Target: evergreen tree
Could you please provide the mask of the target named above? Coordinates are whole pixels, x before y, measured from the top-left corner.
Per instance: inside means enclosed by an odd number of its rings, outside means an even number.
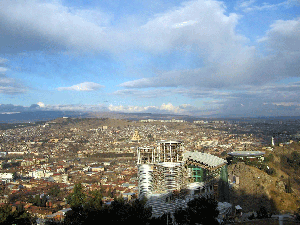
[[[12,225],[10,224],[25,225],[30,225],[35,223],[34,218],[31,217],[29,213],[26,212],[22,206],[17,208],[15,211],[12,211],[12,207],[10,205],[6,204],[4,206],[0,207],[0,224],[7,224]]]
[[[207,224],[211,225],[215,224],[219,224],[216,218],[218,216],[219,212],[217,208],[218,205],[216,201],[212,199],[209,199],[201,197],[202,198],[196,198],[188,202],[188,208],[184,209],[179,208],[179,209],[175,211],[174,216],[177,224],[184,225],[188,225],[201,224],[205,225]]]
[[[83,187],[82,187],[81,183],[76,183],[73,190],[73,193],[69,195],[67,200],[70,205],[72,209],[80,207],[84,206],[83,205],[86,201],[86,196],[83,191]]]
[[[93,190],[95,191],[90,191],[89,193],[89,197],[87,197],[87,201],[85,205],[83,206],[87,209],[91,209],[98,210],[102,209],[103,204],[102,200],[103,194],[102,196],[101,190]]]
[[[145,208],[145,201],[137,199],[135,199],[131,204],[129,208],[129,219],[128,223],[133,224],[145,224],[152,215],[152,209],[150,208]]]
[[[6,221],[7,217],[11,214],[12,209],[10,205],[6,204],[0,208],[0,224],[2,224]]]
[[[58,197],[61,192],[61,191],[58,185],[54,185],[56,186],[52,186],[49,191],[48,194],[49,195],[54,197]]]
[[[93,198],[95,199],[91,199],[82,207],[72,208],[72,210],[67,212],[64,222],[65,225],[72,224],[81,224],[79,225],[88,224],[96,224],[100,221],[111,225],[127,224],[146,224],[151,215],[151,209],[144,207],[144,202],[142,201],[136,200],[130,203],[126,203],[123,199],[119,198],[114,200],[110,206],[103,205],[101,206],[98,204],[97,197]],[[97,196],[100,193],[94,192]]]
[[[264,218],[269,218],[269,214],[267,210],[264,206],[261,206],[259,210],[257,212],[257,218],[261,219]]]
[[[206,224],[212,225],[213,224],[218,224],[216,217],[218,216],[219,212],[217,208],[218,204],[215,200],[202,197],[201,198],[197,198],[192,200],[188,203],[188,211],[190,218],[190,224],[195,224],[197,223],[205,225]]]
[[[214,224],[218,224],[216,217],[218,216],[219,212],[217,208],[218,204],[215,200],[202,197],[201,198],[197,198],[192,200],[188,203],[188,211],[190,219],[190,223],[188,224],[196,224],[196,223],[205,225],[206,224],[212,225]]]
[[[185,210],[181,208],[180,208],[176,210],[174,214],[175,219],[177,224],[180,225],[186,225],[190,223],[188,210]]]
[[[170,213],[164,213],[161,217],[157,218],[151,218],[149,221],[151,222],[148,224],[153,225],[171,225],[173,224],[173,220]]]

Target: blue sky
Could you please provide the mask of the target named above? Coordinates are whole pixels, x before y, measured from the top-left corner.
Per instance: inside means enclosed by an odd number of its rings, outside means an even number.
[[[254,0],[220,1],[200,0],[196,1],[136,0],[132,1],[34,0],[1,0],[0,5],[0,111],[7,111],[14,106],[28,110],[31,105],[38,104],[37,110],[66,110],[167,113],[200,116],[300,116],[300,0],[278,0],[266,1]]]

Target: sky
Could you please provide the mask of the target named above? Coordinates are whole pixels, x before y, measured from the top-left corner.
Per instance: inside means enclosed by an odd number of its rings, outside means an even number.
[[[300,116],[300,0],[226,0],[222,1],[202,0],[190,1],[172,0],[142,0],[112,0],[93,1],[83,0],[0,0],[0,112],[40,110],[71,110],[99,112],[152,113],[163,113],[207,117],[224,117]]]

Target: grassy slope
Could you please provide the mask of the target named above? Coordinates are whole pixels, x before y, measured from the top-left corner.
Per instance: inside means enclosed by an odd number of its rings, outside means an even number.
[[[269,168],[274,168],[275,172],[271,175],[267,174],[264,170],[259,169],[252,165],[247,165],[244,163],[233,164],[229,166],[229,173],[233,173],[240,178],[240,185],[236,185],[234,189],[231,192],[231,199],[232,203],[241,205],[245,211],[257,211],[260,206],[265,206],[270,211],[276,212],[291,211],[289,212],[296,211],[300,206],[300,177],[298,165],[298,161],[293,161],[292,152],[300,152],[300,144],[293,143],[293,144],[283,147],[276,147],[273,152],[266,152],[266,158],[270,160],[264,163],[265,166],[269,166]],[[289,193],[288,184],[290,183],[291,189],[291,193]],[[285,161],[288,157],[288,162]],[[271,153],[273,156],[269,157]],[[300,162],[300,156],[299,158],[299,164]]]

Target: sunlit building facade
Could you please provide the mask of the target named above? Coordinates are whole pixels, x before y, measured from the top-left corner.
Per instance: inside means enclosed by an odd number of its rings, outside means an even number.
[[[185,151],[182,141],[159,141],[155,147],[139,147],[137,150],[137,161],[139,181],[139,198],[147,198],[147,205],[151,206],[153,210],[153,216],[160,216],[164,213],[168,212],[172,213],[176,208],[180,207],[184,208],[187,206],[187,202],[197,196],[201,196],[213,198],[222,201],[228,201],[228,184],[227,161],[211,154],[196,152]]]
[[[168,193],[174,191],[179,191],[183,189],[195,189],[192,193],[202,193],[205,189],[205,193],[214,191],[214,195],[218,197],[219,191],[217,191],[218,187],[218,181],[222,180],[222,181],[227,182],[227,161],[216,156],[204,153],[185,151],[182,141],[159,141],[156,147],[139,147],[137,150],[137,159],[139,182],[139,197],[148,197],[153,194],[162,193]]]

